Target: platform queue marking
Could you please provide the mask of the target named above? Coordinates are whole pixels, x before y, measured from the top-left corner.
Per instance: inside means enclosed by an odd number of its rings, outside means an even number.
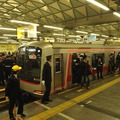
[[[45,120],[63,111],[73,106],[82,101],[87,99],[92,96],[110,87],[120,82],[120,78],[118,78],[101,86],[87,92],[81,95],[67,101],[52,108],[36,115],[32,117],[31,117],[27,120]]]

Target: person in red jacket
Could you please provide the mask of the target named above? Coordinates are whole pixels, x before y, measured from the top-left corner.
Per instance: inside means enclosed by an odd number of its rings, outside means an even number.
[[[15,65],[12,67],[12,72],[8,80],[5,91],[6,98],[9,99],[9,114],[10,120],[16,120],[13,113],[14,105],[16,105],[17,102],[18,104],[18,109],[17,114],[18,114],[23,117],[25,117],[25,114],[23,114],[23,99],[22,92],[20,88],[20,82],[18,76],[19,71],[23,68],[19,67],[21,66]]]

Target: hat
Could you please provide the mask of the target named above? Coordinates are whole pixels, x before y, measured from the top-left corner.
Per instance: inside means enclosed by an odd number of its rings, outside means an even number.
[[[17,65],[14,65],[12,68],[13,71],[18,71],[22,69],[23,68]]]
[[[45,59],[50,60],[51,59],[51,55],[45,57],[47,58]]]

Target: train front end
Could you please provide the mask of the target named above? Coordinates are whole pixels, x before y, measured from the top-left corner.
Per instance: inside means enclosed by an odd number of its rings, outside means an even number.
[[[42,49],[38,47],[32,46],[22,46],[18,48],[18,50],[16,58],[16,63],[23,68],[21,69],[23,70],[21,70],[19,75],[20,79],[21,87],[23,91],[26,91],[31,94],[42,95],[43,93],[40,82],[41,78],[41,63]]]

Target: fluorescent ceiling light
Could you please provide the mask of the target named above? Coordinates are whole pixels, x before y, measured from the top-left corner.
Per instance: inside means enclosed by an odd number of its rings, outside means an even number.
[[[37,31],[37,33],[42,33],[38,31]]]
[[[53,33],[53,35],[58,36],[66,36],[63,34]]]
[[[89,2],[103,9],[107,11],[110,10],[109,8],[96,1],[94,0],[86,0]]]
[[[3,36],[8,36],[13,37],[17,37],[17,35],[9,34],[3,34]]]
[[[119,17],[120,17],[120,14],[117,12],[113,12],[113,14]]]
[[[9,42],[16,42],[18,41],[12,40],[6,40]]]
[[[10,22],[13,22],[23,24],[30,25],[34,25],[39,26],[39,24],[28,22],[15,20],[10,20]]]
[[[76,31],[77,33],[88,34],[88,32],[80,31]]]
[[[52,29],[63,30],[63,28],[51,26],[45,25],[42,27],[51,28]]]
[[[9,43],[6,41],[0,41],[0,43]]]
[[[113,37],[113,39],[117,39],[117,37]]]
[[[4,39],[8,39],[8,37],[0,36],[0,38]]]
[[[103,37],[108,37],[110,36],[104,35],[100,35]]]
[[[67,35],[70,37],[79,37],[80,39],[80,36],[78,35]]]
[[[0,30],[7,30],[16,31],[16,29],[12,28],[8,28],[0,27]]]
[[[100,34],[92,33],[89,35],[93,35],[100,36]]]

